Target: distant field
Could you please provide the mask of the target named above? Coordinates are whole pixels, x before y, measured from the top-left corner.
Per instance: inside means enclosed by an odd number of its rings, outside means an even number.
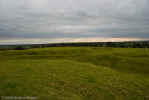
[[[49,48],[36,49],[20,50],[16,50],[0,51],[0,96],[19,96],[23,97],[28,96],[34,96],[38,100],[149,100],[149,49],[125,48],[113,48],[91,47],[53,47]],[[5,97],[0,99],[5,100]]]

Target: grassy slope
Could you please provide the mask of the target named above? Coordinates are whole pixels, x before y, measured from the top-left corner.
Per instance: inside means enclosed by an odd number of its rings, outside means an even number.
[[[128,49],[116,48],[106,48],[84,47],[58,47],[56,48],[52,48],[36,49],[17,51],[12,50],[10,51],[0,51],[0,96],[35,96],[39,97],[39,100],[149,100],[149,49],[134,49],[126,48]]]

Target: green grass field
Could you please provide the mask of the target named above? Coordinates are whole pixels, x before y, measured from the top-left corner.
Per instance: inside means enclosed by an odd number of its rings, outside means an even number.
[[[34,49],[24,50],[18,50],[0,51],[0,96],[31,96],[38,97],[37,100],[149,100],[149,49],[145,49],[119,48],[111,48],[89,47],[53,47],[51,48]]]

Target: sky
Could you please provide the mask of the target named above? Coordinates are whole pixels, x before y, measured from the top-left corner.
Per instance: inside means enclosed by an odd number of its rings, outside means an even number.
[[[124,41],[149,39],[149,0],[0,0],[0,44],[11,43],[25,43],[58,42],[68,42],[89,41],[87,42],[94,41],[119,41],[124,40]]]

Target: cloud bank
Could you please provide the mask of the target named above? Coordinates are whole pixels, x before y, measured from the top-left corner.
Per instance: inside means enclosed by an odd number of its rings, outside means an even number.
[[[58,38],[62,39],[67,38],[89,38],[94,37],[105,38],[103,37],[110,38],[149,38],[149,5],[149,0],[0,0],[0,40],[4,39],[21,38],[27,39],[34,38],[47,38],[54,39]]]

